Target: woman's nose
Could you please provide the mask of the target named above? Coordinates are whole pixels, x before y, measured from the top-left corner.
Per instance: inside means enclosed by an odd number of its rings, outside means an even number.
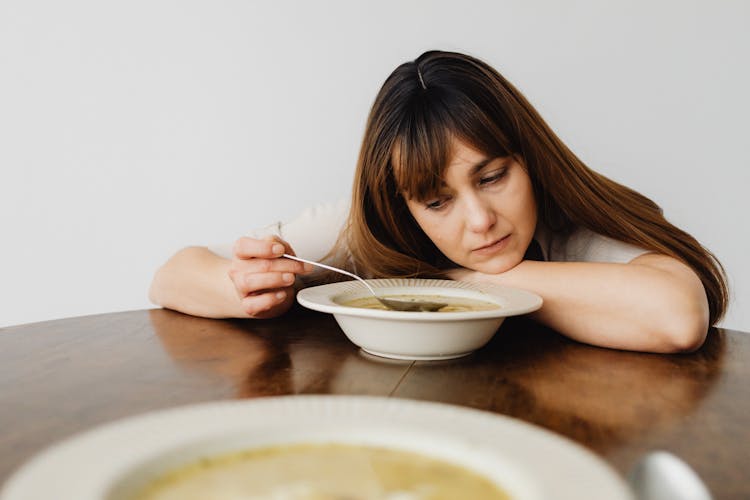
[[[488,202],[479,197],[471,197],[466,202],[466,212],[465,217],[467,228],[473,232],[484,233],[493,227],[496,222],[497,217],[494,211]]]

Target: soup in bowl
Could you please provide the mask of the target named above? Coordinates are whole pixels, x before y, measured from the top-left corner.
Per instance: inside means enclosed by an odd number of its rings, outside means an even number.
[[[384,299],[388,301],[396,301],[401,304],[426,304],[435,305],[435,307],[423,308],[421,311],[418,307],[415,311],[408,310],[411,312],[463,312],[498,309],[500,305],[494,302],[463,297],[450,297],[439,295],[390,294],[376,297],[368,296],[344,301],[342,305],[353,307],[360,307],[368,309],[389,310],[393,309],[388,307],[378,299]]]
[[[535,311],[542,305],[542,298],[528,291],[491,284],[431,279],[377,279],[368,281],[380,297],[445,303],[438,311],[403,311],[387,310],[359,281],[348,281],[307,288],[300,291],[297,297],[300,304],[311,309],[332,314],[347,337],[365,352],[381,357],[411,360],[437,360],[454,358],[467,355],[485,345],[495,334],[505,318]]]
[[[452,500],[458,498],[470,498],[474,500],[508,500],[509,496],[492,480],[462,465],[408,450],[361,444],[319,443],[306,443],[271,446],[226,453],[205,457],[161,474],[127,500],[235,500],[239,499],[300,500]]]
[[[362,500],[434,500],[445,498],[536,500],[576,500],[583,499],[634,500],[622,478],[596,455],[580,445],[544,429],[499,414],[445,404],[386,397],[305,395],[255,398],[249,400],[217,401],[155,411],[110,422],[66,439],[41,451],[14,473],[0,488],[0,500],[40,500],[59,499],[92,500],[191,500],[288,499],[301,500],[343,498]]]

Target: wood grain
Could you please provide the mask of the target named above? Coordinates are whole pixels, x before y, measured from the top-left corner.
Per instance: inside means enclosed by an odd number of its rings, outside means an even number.
[[[96,425],[142,412],[207,401],[293,394],[362,394],[426,400],[466,406],[515,417],[564,435],[594,451],[624,475],[647,450],[666,449],[686,459],[705,480],[717,499],[750,499],[750,459],[749,334],[727,330],[713,330],[701,351],[680,356],[633,353],[590,347],[572,341],[521,317],[507,320],[489,345],[468,357],[442,362],[394,362],[364,354],[348,341],[331,316],[297,309],[286,317],[273,320],[210,320],[159,309],[81,317],[0,329],[0,481],[35,453],[54,442]]]

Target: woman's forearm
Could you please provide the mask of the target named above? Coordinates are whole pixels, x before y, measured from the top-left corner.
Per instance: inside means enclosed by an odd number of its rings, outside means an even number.
[[[458,279],[489,281],[530,290],[542,296],[544,303],[541,309],[533,314],[534,318],[563,334],[579,341],[605,347],[652,352],[677,352],[694,350],[702,345],[708,328],[708,307],[705,292],[699,279],[687,266],[666,256],[648,254],[637,258],[628,264],[523,261],[513,269],[496,276],[467,272]]]
[[[228,275],[230,261],[218,256],[204,247],[189,247],[179,251],[172,257],[156,272],[149,291],[149,298],[155,304],[189,314],[205,317],[215,318],[244,317],[248,316],[242,309],[241,301]]]

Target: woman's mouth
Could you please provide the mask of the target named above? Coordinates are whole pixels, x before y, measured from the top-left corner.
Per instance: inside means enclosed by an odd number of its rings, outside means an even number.
[[[510,235],[508,235],[487,245],[474,249],[473,253],[480,255],[491,255],[500,251],[504,249],[507,245],[510,239]]]

